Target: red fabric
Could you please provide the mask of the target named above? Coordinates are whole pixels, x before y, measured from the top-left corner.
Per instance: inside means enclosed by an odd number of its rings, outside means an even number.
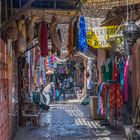
[[[117,67],[115,61],[113,65],[112,80],[117,80]]]
[[[47,26],[45,21],[43,21],[41,27],[40,40],[41,56],[43,56],[44,57],[48,55],[48,31]]]

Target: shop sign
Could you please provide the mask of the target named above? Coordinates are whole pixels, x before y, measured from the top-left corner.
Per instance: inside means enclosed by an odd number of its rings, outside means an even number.
[[[123,39],[123,33],[122,26],[118,31],[119,26],[106,26],[104,27],[96,27],[91,30],[92,31],[87,32],[87,44],[92,47],[95,48],[107,48],[111,47],[110,40],[115,34],[115,38],[117,38],[117,42],[116,42],[117,44],[121,43],[121,42]]]

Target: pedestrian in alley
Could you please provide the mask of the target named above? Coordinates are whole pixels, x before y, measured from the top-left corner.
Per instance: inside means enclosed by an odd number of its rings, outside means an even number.
[[[93,85],[94,87],[93,81],[89,73],[87,75],[87,94],[88,96],[92,96],[93,95],[92,90],[93,92]]]
[[[89,96],[92,96],[93,95],[92,90],[93,92],[93,81],[89,73],[87,73],[87,93],[85,97],[83,97],[81,104],[84,105],[88,105],[89,103]]]
[[[49,107],[50,99],[50,95],[52,90],[52,86],[50,82],[47,82],[49,83],[45,85],[47,86],[45,86],[41,95],[41,99],[40,97],[41,101],[41,108],[43,109],[47,109],[48,111]]]

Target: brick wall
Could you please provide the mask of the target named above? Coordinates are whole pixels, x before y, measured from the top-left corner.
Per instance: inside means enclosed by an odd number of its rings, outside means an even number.
[[[11,98],[12,78],[12,60],[11,61],[8,55],[8,51],[5,43],[0,39],[0,140],[10,140],[11,134],[11,119],[9,113],[10,115],[11,107]]]

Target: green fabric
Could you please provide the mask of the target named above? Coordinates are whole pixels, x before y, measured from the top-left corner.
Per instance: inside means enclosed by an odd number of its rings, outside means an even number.
[[[102,65],[101,71],[102,69],[102,77],[103,81],[105,81],[112,80],[112,76],[113,68],[112,61],[110,61],[108,65],[108,70],[109,68],[108,72],[107,69],[105,65],[106,64]]]

